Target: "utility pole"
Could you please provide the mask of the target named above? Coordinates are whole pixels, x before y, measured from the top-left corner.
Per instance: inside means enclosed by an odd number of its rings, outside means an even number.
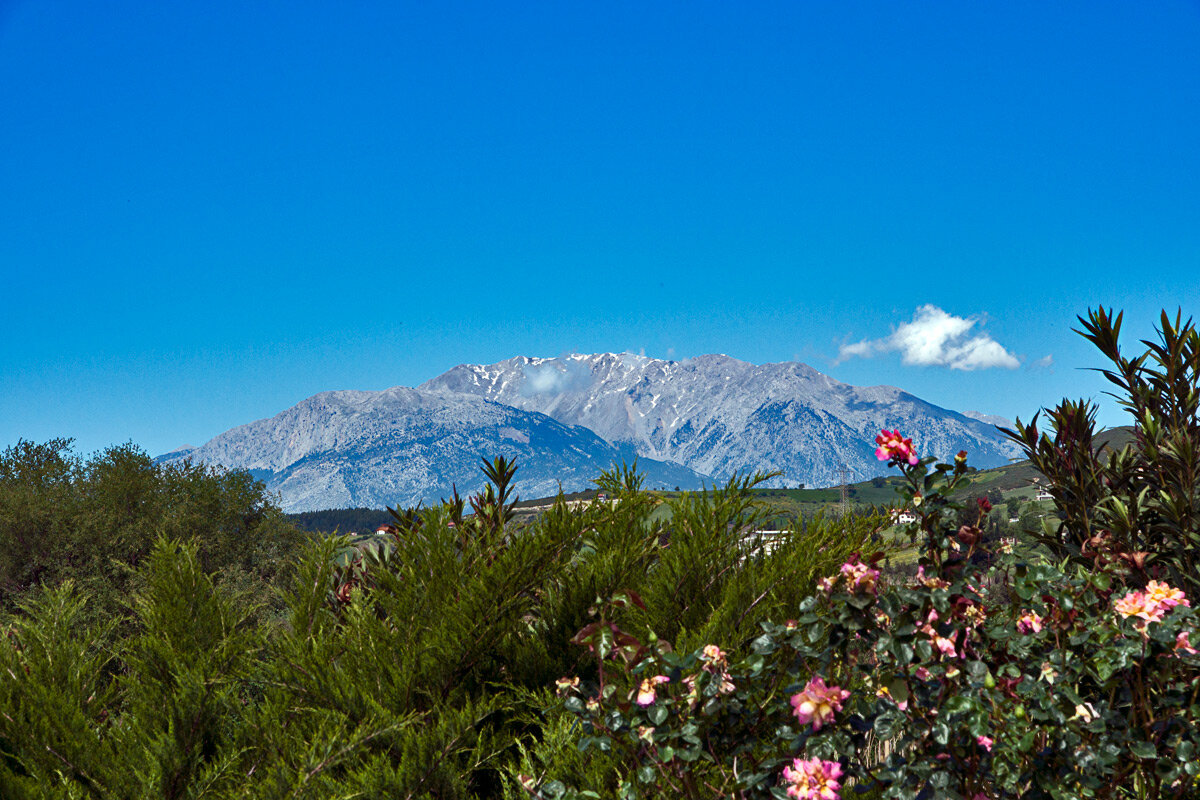
[[[843,518],[849,513],[849,480],[851,475],[851,471],[845,464],[841,464],[838,469],[838,473],[840,482],[840,492],[841,496],[840,513]]]

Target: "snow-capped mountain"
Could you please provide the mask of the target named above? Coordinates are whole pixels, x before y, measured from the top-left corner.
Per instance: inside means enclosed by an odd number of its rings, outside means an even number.
[[[680,463],[722,481],[737,471],[780,470],[784,475],[775,484],[829,485],[839,482],[839,466],[845,463],[857,481],[886,472],[874,455],[874,437],[881,428],[898,428],[912,438],[922,454],[945,458],[967,449],[972,464],[980,468],[1006,463],[1018,450],[989,424],[933,405],[891,386],[857,387],[841,383],[799,362],[754,365],[722,355],[707,355],[676,362],[635,355],[610,353],[549,358],[518,357],[490,365],[460,365],[420,386],[424,392],[468,393],[513,407],[541,412],[567,424],[586,426],[614,445],[630,447],[641,456]]]
[[[249,470],[279,496],[280,507],[289,512],[346,507],[412,506],[420,502],[430,504],[449,496],[454,483],[464,496],[479,489],[484,481],[480,471],[481,459],[504,455],[517,460],[516,491],[528,499],[556,494],[560,486],[568,492],[589,488],[600,472],[622,462],[627,455],[586,428],[564,424],[542,414],[500,404],[475,396],[398,387],[382,391],[333,391],[316,395],[273,417],[237,427],[196,448],[182,448],[159,457],[160,463],[187,458],[214,465]],[[639,458],[648,486],[699,488],[703,477],[683,466]]]

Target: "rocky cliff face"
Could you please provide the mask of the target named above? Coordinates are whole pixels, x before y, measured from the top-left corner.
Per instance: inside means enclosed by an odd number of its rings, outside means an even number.
[[[645,457],[677,462],[722,481],[738,470],[781,470],[784,475],[774,483],[825,485],[839,482],[838,466],[847,465],[857,481],[886,471],[874,457],[874,437],[882,427],[898,428],[913,438],[922,453],[946,458],[967,449],[973,465],[983,467],[1003,464],[1018,451],[989,424],[925,402],[892,386],[856,387],[839,382],[801,363],[755,365],[721,355],[708,355],[676,362],[625,354],[598,354],[546,359],[519,357],[489,365],[460,365],[420,386],[423,391],[473,395],[525,410],[542,412],[564,423],[586,426],[613,444],[626,445]]]
[[[567,492],[590,488],[592,479],[633,453],[623,452],[585,428],[563,424],[545,415],[500,404],[476,396],[426,392],[399,387],[380,392],[343,391],[320,393],[275,416],[232,429],[197,448],[179,450],[160,457],[160,462],[188,458],[211,464],[249,470],[279,494],[281,508],[290,512],[343,507],[376,507],[435,503],[456,485],[464,496],[482,486],[481,457],[504,455],[518,461],[516,489],[525,498],[556,494],[560,485]],[[650,486],[699,488],[702,476],[682,466],[642,458],[639,462]]]

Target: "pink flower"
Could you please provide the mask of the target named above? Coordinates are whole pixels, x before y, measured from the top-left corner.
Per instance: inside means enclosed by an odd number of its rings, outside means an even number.
[[[849,589],[852,594],[864,593],[874,595],[876,591],[876,583],[880,573],[866,564],[857,562],[857,555],[852,560],[843,564],[840,569],[840,573],[846,578]]]
[[[658,675],[643,680],[637,693],[635,701],[638,705],[645,707],[654,703],[656,699],[656,695],[655,686],[660,684],[669,682],[670,678],[664,675]]]
[[[726,652],[722,650],[716,644],[709,644],[704,647],[701,652],[700,659],[705,663],[703,668],[710,671],[714,668],[726,665]]]
[[[898,430],[890,431],[883,429],[876,439],[877,448],[876,453],[877,458],[882,461],[892,460],[896,462],[906,461],[910,465],[916,465],[919,461],[911,439],[902,438]]]
[[[990,752],[992,749],[994,742],[992,738],[982,735],[977,736],[977,744]]]
[[[954,644],[952,640],[939,634],[933,626],[933,623],[937,621],[939,617],[936,610],[931,609],[927,618],[927,622],[921,629],[930,639],[934,647],[943,655],[951,657],[955,657],[957,654]]]
[[[1189,654],[1196,654],[1197,650],[1190,645],[1189,636],[1189,632],[1185,631],[1181,631],[1177,636],[1174,651]]]
[[[924,566],[919,566],[916,578],[918,582],[927,588],[948,588],[950,583],[938,577],[929,577],[925,575]]]
[[[1137,617],[1142,620],[1135,625],[1144,633],[1147,625],[1151,622],[1160,622],[1168,611],[1178,605],[1191,606],[1184,592],[1159,581],[1149,581],[1145,592],[1129,592],[1125,596],[1114,601],[1114,608],[1123,618]]]
[[[1147,604],[1145,595],[1141,592],[1129,592],[1124,596],[1114,601],[1114,609],[1124,618],[1138,616],[1150,622],[1156,606]]]
[[[838,790],[842,787],[839,780],[842,776],[842,769],[840,763],[821,760],[816,758],[808,759],[796,758],[791,767],[785,766],[782,774],[784,781],[788,784],[787,795],[796,800],[839,800]]]
[[[822,677],[816,676],[810,680],[803,690],[792,697],[790,701],[796,716],[802,726],[811,722],[814,731],[819,731],[822,726],[832,721],[835,713],[842,710],[842,702],[851,694],[837,686],[827,686]]]
[[[934,646],[942,655],[954,658],[957,654],[954,644],[952,640],[934,633],[932,633],[931,639]]]
[[[876,585],[880,572],[866,564],[859,562],[857,553],[840,567],[839,574],[821,579],[818,583],[818,588],[826,594],[831,594],[844,578],[847,591],[852,594],[866,593],[874,596],[876,592]]]
[[[1031,611],[1024,613],[1018,620],[1017,628],[1020,633],[1027,634],[1031,633],[1035,634],[1041,631],[1043,627],[1043,620],[1039,615]]]
[[[1182,590],[1176,589],[1164,583],[1152,580],[1147,584],[1145,596],[1148,603],[1153,603],[1165,611],[1179,605],[1190,607],[1190,604]]]

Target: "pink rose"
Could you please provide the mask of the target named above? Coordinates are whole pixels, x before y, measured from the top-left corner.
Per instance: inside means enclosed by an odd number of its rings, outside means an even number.
[[[802,726],[811,722],[814,731],[820,730],[822,726],[832,721],[835,713],[841,711],[843,701],[851,694],[837,686],[827,686],[822,677],[816,676],[810,680],[803,690],[792,697],[790,701],[796,716]]]
[[[644,707],[653,704],[656,699],[656,694],[655,687],[660,684],[669,682],[670,677],[662,675],[658,675],[643,680],[637,693],[635,700],[637,704]]]
[[[796,758],[790,767],[784,767],[783,779],[788,785],[787,796],[796,800],[839,800],[838,791],[841,787],[842,768],[838,762],[825,761],[817,758],[807,759]]]
[[[1020,633],[1027,634],[1035,634],[1041,631],[1043,627],[1043,620],[1039,615],[1031,611],[1025,613],[1018,619],[1017,628]]]
[[[890,431],[884,429],[876,438],[877,449],[876,454],[877,458],[882,461],[892,460],[896,462],[906,461],[910,465],[916,465],[919,461],[911,439],[902,438],[898,430]]]

